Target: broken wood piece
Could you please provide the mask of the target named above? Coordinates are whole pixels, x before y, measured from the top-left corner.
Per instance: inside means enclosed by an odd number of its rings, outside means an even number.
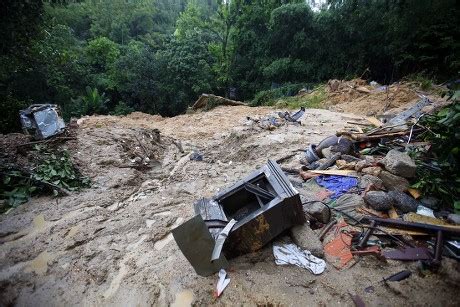
[[[345,176],[358,177],[358,173],[356,171],[350,170],[309,170],[311,171],[307,171],[307,173],[310,172],[314,174],[329,175]]]
[[[366,120],[372,124],[373,125],[377,127],[379,127],[383,126],[383,123],[378,119],[374,117],[366,117]]]
[[[211,94],[202,94],[198,99],[193,105],[191,108],[195,110],[203,108],[205,108],[208,104],[209,101],[211,98],[216,105],[239,106],[245,106],[246,104],[242,102],[229,99]]]
[[[460,226],[455,226],[448,223],[440,219],[422,215],[411,212],[409,213],[404,215],[403,218],[404,221],[411,222],[433,225],[443,226],[455,229],[460,229]]]
[[[414,199],[416,199],[420,198],[421,194],[419,190],[413,188],[409,188],[408,191]]]
[[[373,135],[359,134],[351,133],[348,131],[337,131],[336,135],[339,136],[347,136],[356,141],[362,142],[367,141],[379,139],[385,137],[393,137],[402,136],[410,133],[410,130],[406,130],[408,131],[403,131],[391,133],[386,133],[377,135]]]

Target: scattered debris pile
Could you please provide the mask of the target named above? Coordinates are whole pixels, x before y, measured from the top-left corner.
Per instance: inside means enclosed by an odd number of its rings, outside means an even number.
[[[317,237],[311,230],[295,231],[292,235],[304,243],[306,234],[310,232],[309,241],[317,241],[318,236],[323,243],[326,259],[340,270],[353,264],[357,256],[372,255],[387,259],[408,260],[424,260],[426,265],[433,268],[439,265],[443,254],[460,260],[460,222],[459,215],[452,213],[452,207],[441,206],[439,199],[426,195],[422,197],[420,191],[412,187],[417,175],[417,165],[407,152],[413,152],[431,145],[418,139],[429,129],[419,123],[420,118],[429,114],[423,111],[432,103],[425,97],[408,109],[382,123],[374,118],[370,118],[367,123],[361,122],[348,129],[338,131],[336,135],[328,137],[318,144],[310,144],[301,160],[302,168],[282,168],[288,173],[300,192],[305,211],[313,228],[320,232]],[[300,176],[304,182],[299,182],[296,176]]]
[[[301,119],[305,112],[305,108],[301,106],[300,110],[291,114],[286,111],[277,113],[277,116],[273,115],[258,118],[250,117],[248,115],[247,119],[250,124],[255,124],[263,129],[270,130],[274,130],[286,124],[291,123],[301,125]]]
[[[381,114],[387,114],[387,112],[392,112],[391,109],[412,105],[418,98],[418,88],[413,84],[406,82],[400,82],[388,85],[381,85],[375,82],[368,83],[364,80],[360,79],[355,79],[348,81],[333,79],[328,82],[326,88],[326,92],[327,98],[323,101],[322,106],[335,111],[346,112],[371,116],[375,116]],[[308,95],[312,96],[316,95],[315,91],[308,93],[303,92],[298,94],[303,97]]]

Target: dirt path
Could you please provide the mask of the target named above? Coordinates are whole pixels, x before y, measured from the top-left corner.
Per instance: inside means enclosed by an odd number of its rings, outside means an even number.
[[[93,182],[92,188],[58,199],[47,197],[36,198],[0,218],[0,305],[38,306],[63,305],[114,305],[125,306],[164,305],[183,306],[192,303],[198,305],[290,305],[295,306],[328,305],[354,305],[348,293],[359,294],[368,305],[458,305],[458,295],[452,290],[459,285],[458,265],[448,260],[444,261],[440,274],[423,277],[414,274],[411,278],[387,287],[377,283],[381,278],[409,267],[415,271],[416,263],[383,262],[372,257],[365,257],[351,269],[339,271],[328,265],[326,272],[317,277],[300,268],[275,266],[270,244],[259,252],[233,259],[229,272],[231,283],[219,300],[213,297],[217,276],[204,278],[196,275],[176,245],[169,231],[193,215],[192,203],[198,198],[212,195],[221,188],[230,184],[264,163],[269,158],[277,159],[319,141],[343,127],[345,121],[359,120],[359,116],[320,110],[307,110],[301,126],[289,124],[272,131],[264,130],[247,122],[246,116],[260,116],[275,112],[271,108],[220,107],[210,112],[184,115],[168,119],[137,113],[122,118],[107,116],[91,117],[81,120],[76,141],[66,143],[74,159]],[[124,144],[133,140],[135,135],[154,133],[154,129],[161,131],[161,140],[158,144],[155,166],[147,171],[125,166],[132,159]],[[191,161],[186,154],[196,149],[204,155],[204,162]],[[366,293],[363,289],[372,284],[376,285],[374,293]]]

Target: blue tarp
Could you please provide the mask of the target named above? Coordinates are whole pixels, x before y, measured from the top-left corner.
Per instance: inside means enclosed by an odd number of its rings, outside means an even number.
[[[358,179],[354,177],[342,176],[338,176],[332,175],[330,176],[320,176],[315,178],[316,182],[321,186],[325,188],[334,193],[329,197],[333,200],[336,199],[358,185]]]

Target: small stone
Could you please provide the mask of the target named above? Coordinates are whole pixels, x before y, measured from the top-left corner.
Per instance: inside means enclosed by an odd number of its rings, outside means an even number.
[[[297,225],[291,228],[291,235],[294,242],[296,244],[302,249],[305,249],[311,252],[314,256],[322,258],[324,255],[323,247],[318,237],[315,233],[310,227],[308,223],[304,223],[303,225]]]
[[[336,200],[335,208],[339,208],[337,207],[349,208],[362,206],[365,204],[364,200],[360,195],[354,194],[345,194],[341,196]]]
[[[386,170],[390,172],[395,175],[400,176],[407,178],[414,178],[416,170],[416,166],[413,160],[405,153],[399,151],[395,149],[388,151],[386,157],[382,159],[380,163],[384,165]]]
[[[450,214],[447,216],[447,220],[452,223],[456,225],[460,225],[460,214]]]
[[[365,189],[369,187],[370,186],[374,187],[375,189],[379,189],[379,190],[384,188],[383,181],[379,178],[375,176],[366,174],[367,175],[363,175],[360,180],[360,188]]]
[[[372,166],[372,164],[365,160],[361,160],[356,163],[355,170],[359,172],[361,172],[362,169],[368,167]]]
[[[392,191],[388,192],[388,194],[392,199],[395,207],[404,213],[412,212],[416,212],[417,208],[420,204],[419,202],[410,196],[402,192],[398,191]]]
[[[371,164],[375,164],[377,161],[375,157],[369,155],[365,155],[367,156],[364,156],[366,161]]]
[[[332,156],[336,153],[331,150],[331,147],[328,147],[321,150],[321,152],[323,157],[328,159],[332,157]]]
[[[336,165],[339,169],[354,170],[356,165],[356,162],[347,162],[344,160],[337,160],[335,163]]]
[[[382,170],[380,167],[376,166],[372,166],[370,167],[366,167],[361,170],[362,173],[367,174],[374,176],[379,176],[379,175]]]
[[[409,188],[409,184],[408,180],[402,177],[393,174],[387,171],[383,170],[382,170],[379,175],[378,177],[382,180],[384,185],[386,189],[391,190],[395,190],[399,191],[404,192]]]
[[[330,212],[329,208],[322,203],[320,202],[312,202],[314,203],[310,203],[303,205],[303,210],[315,219],[324,224],[328,223],[330,219]]]
[[[378,211],[388,211],[392,206],[392,197],[388,196],[386,192],[380,191],[370,191],[366,193],[364,197],[364,201],[373,209],[377,210]]]

